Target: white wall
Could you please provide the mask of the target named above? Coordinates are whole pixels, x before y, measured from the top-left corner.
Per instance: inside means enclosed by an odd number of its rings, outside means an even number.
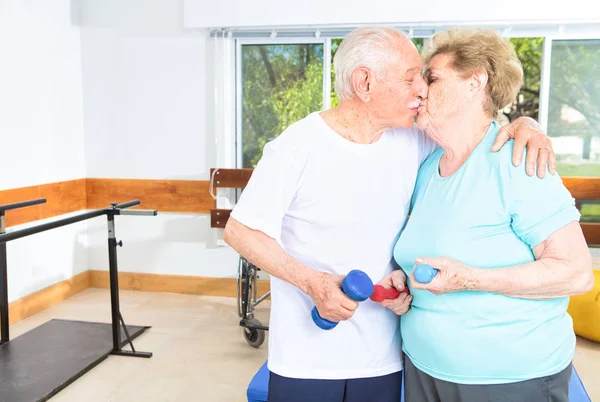
[[[1,0],[0,8],[0,190],[81,178],[85,177],[82,93],[80,29],[71,23],[70,0]],[[87,270],[85,246],[87,223],[80,223],[7,243],[9,301],[13,301]],[[15,230],[28,225],[9,228]]]
[[[81,58],[80,29],[71,24],[70,0],[54,0],[50,2],[42,0],[2,0],[0,4],[0,132],[2,156],[0,160],[0,190],[80,178],[85,176],[82,99]]]
[[[600,22],[600,13],[591,0],[573,0],[567,3],[558,1],[536,0],[507,0],[500,2],[483,2],[479,0],[436,0],[420,3],[403,0],[327,0],[282,1],[278,0],[233,0],[218,2],[202,0],[184,0],[184,23],[187,28],[224,27],[249,27],[264,26],[341,24],[390,23],[440,23],[460,21],[472,22],[487,21],[539,21],[581,19],[593,19]]]
[[[14,301],[88,270],[88,260],[87,243],[88,223],[84,221],[54,229],[12,241],[7,244],[8,288],[9,302]],[[79,214],[80,212],[76,212],[58,217],[36,221],[27,224],[10,227],[12,231]],[[103,218],[95,218],[100,221]]]
[[[100,2],[84,1],[79,3],[79,21],[82,31],[83,90],[84,96],[85,157],[87,164],[87,177],[104,178],[208,180],[210,168],[216,165],[216,152],[213,111],[215,97],[212,82],[212,48],[205,32],[185,32],[182,28],[181,2],[171,0],[127,1],[111,1]],[[237,255],[230,248],[216,246],[216,230],[211,228],[208,214],[173,214],[159,211],[158,217],[117,217],[117,236],[124,241],[124,247],[119,249],[119,267],[120,271],[223,277],[237,276]],[[105,223],[90,224],[89,269],[107,269],[106,238]]]

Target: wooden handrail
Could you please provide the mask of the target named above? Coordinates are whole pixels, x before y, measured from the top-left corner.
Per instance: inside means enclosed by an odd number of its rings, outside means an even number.
[[[211,188],[236,188],[243,189],[247,184],[253,172],[252,168],[234,169],[226,168],[213,169],[210,170],[211,176]],[[579,206],[581,200],[600,200],[600,177],[562,177],[563,183],[577,201]],[[600,223],[596,223],[582,222],[581,226],[588,245],[600,245]],[[223,228],[228,220],[231,210],[225,209],[211,209],[211,227],[216,228]]]

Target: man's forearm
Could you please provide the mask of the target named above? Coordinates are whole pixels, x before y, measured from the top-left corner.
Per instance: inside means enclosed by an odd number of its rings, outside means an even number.
[[[289,283],[295,286],[305,293],[310,295],[311,287],[311,283],[318,278],[318,272],[304,265],[292,257],[273,239],[261,232],[249,228],[237,221],[233,218],[229,218],[224,235],[224,241],[250,262],[271,275]]]
[[[564,262],[550,258],[511,267],[487,269],[474,268],[472,280],[472,290],[497,293],[509,296],[530,299],[546,299],[566,297],[576,294],[583,293],[589,289],[589,279],[587,275],[581,274],[580,270]]]

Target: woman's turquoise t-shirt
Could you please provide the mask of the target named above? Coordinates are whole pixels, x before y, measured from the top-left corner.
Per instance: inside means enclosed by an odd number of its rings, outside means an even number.
[[[499,129],[498,122],[493,122],[485,137],[458,171],[445,179],[439,175],[439,162],[444,150],[440,148],[424,162],[418,174],[410,217],[394,249],[394,258],[408,276],[418,257],[450,257],[475,267],[493,269],[535,261],[532,249],[554,232],[581,217],[572,198],[559,176],[547,174],[544,179],[528,176],[523,165],[516,167],[512,164],[512,140],[495,154],[491,149]],[[576,347],[571,317],[566,312],[569,301],[567,297],[544,300],[531,300],[478,291],[462,291],[437,296],[428,291],[415,290],[409,285],[413,298],[411,309],[401,319],[403,350],[417,368],[436,378],[461,384],[493,384],[514,382],[557,373],[571,362]]]

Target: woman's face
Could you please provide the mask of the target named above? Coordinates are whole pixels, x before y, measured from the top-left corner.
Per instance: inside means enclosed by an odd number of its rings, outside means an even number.
[[[452,68],[451,64],[452,56],[445,54],[441,54],[433,57],[425,69],[424,77],[425,81],[428,85],[428,96],[422,103],[418,110],[417,123],[418,127],[431,133],[435,133],[436,129],[452,122],[460,122],[462,118],[467,118],[468,111],[469,91],[471,80],[462,78],[460,74]]]

